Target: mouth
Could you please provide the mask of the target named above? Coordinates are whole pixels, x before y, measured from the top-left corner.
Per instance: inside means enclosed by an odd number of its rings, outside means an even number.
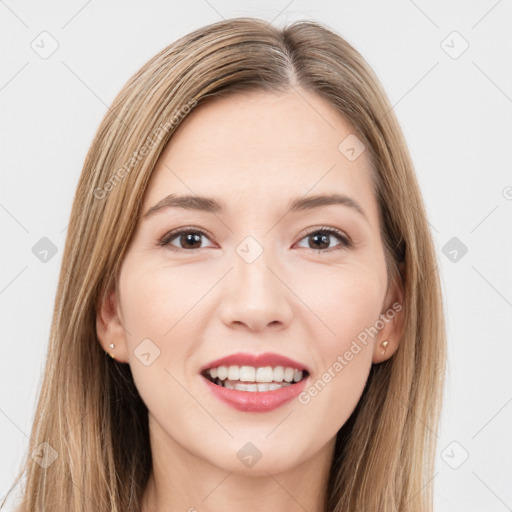
[[[285,387],[292,386],[306,379],[309,375],[308,370],[289,367],[277,366],[256,367],[231,365],[232,366],[221,366],[207,369],[201,372],[202,376],[214,384],[220,387],[241,391],[250,392],[264,392],[277,390]]]

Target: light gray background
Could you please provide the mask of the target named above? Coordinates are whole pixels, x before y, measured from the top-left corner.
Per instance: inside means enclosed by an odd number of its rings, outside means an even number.
[[[0,307],[2,318],[2,356],[0,360],[0,499],[10,487],[27,442],[45,358],[58,275],[73,196],[85,155],[104,112],[127,79],[152,56],[186,32],[220,19],[244,15],[259,17],[281,25],[297,19],[315,19],[330,25],[359,50],[375,70],[383,84],[401,124],[415,162],[439,256],[448,320],[449,364],[434,484],[437,512],[507,511],[512,509],[512,377],[510,372],[512,299],[512,158],[512,38],[510,34],[512,7],[510,1],[437,2],[417,1],[245,1],[197,0],[185,2],[117,1],[16,2],[0,0],[0,131],[1,149],[0,224],[1,228]],[[57,254],[44,264],[32,253],[32,246],[46,236],[57,246]],[[59,43],[57,51],[43,60],[30,45],[51,46],[46,31]],[[468,248],[466,255],[449,245],[443,249],[454,236]]]

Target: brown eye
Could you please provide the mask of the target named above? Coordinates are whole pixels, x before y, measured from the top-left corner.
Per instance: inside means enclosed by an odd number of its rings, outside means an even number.
[[[333,228],[321,228],[311,232],[301,239],[309,239],[310,241],[308,248],[318,251],[323,252],[327,251],[331,249],[336,250],[334,249],[350,248],[352,244],[349,238],[340,231]],[[333,247],[329,247],[332,236],[338,239],[340,243]]]
[[[199,230],[183,229],[178,231],[174,231],[165,235],[158,244],[161,246],[168,246],[172,250],[178,251],[183,250],[192,250],[201,249],[202,237],[207,237],[205,233]],[[178,240],[178,247],[170,243],[176,239]]]

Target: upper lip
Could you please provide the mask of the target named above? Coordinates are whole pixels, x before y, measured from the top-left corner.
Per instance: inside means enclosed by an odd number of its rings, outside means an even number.
[[[304,370],[310,373],[309,368],[305,365],[290,358],[276,353],[267,352],[261,354],[241,353],[237,353],[209,362],[201,367],[200,372],[201,373],[208,369],[215,368],[222,366],[226,366],[235,365],[242,366],[242,365],[255,367],[278,366],[289,367],[300,370]]]

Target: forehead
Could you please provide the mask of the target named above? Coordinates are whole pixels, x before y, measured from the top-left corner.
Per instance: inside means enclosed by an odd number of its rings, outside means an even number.
[[[242,205],[258,207],[264,201],[287,202],[289,197],[336,192],[358,197],[358,202],[365,203],[369,215],[376,215],[367,151],[351,162],[339,148],[340,143],[355,132],[353,126],[323,98],[315,93],[301,90],[289,93],[251,92],[216,99],[195,108],[181,124],[160,156],[152,175],[144,201],[145,209],[170,193],[189,194],[222,197],[224,203],[237,209]]]

